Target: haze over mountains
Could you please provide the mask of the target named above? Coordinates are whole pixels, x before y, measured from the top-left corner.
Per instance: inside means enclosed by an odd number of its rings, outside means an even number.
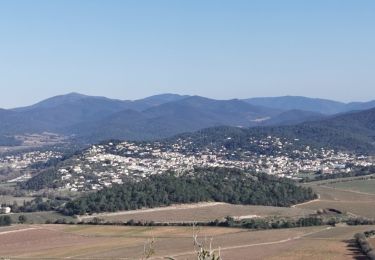
[[[279,97],[223,100],[217,100],[196,96],[185,96],[173,94],[163,94],[132,101],[126,99],[125,101],[84,95],[75,93],[53,97],[31,106],[6,110],[0,109],[0,137],[26,133],[51,132],[74,136],[78,139],[90,142],[96,142],[108,139],[120,139],[141,140],[162,138],[185,132],[189,132],[216,126],[239,126],[243,127],[266,126],[294,125],[299,123],[326,119],[322,122],[336,122],[331,120],[332,115],[355,110],[363,110],[375,107],[375,101],[366,102],[344,103],[335,101],[292,96]]]

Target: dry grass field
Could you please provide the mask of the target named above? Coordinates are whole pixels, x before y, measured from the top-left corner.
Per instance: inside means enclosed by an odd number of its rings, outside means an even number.
[[[27,224],[45,224],[47,220],[48,221],[54,222],[58,219],[65,219],[66,222],[76,221],[76,219],[72,217],[63,215],[57,212],[51,211],[45,211],[41,212],[23,213],[14,213],[10,214],[13,223],[18,223],[19,216],[21,215],[25,216],[27,220],[26,221]]]
[[[222,219],[227,216],[238,217],[252,217],[257,216],[261,217],[272,216],[303,216],[316,212],[308,209],[296,208],[268,207],[269,206],[255,206],[235,205],[223,203],[196,203],[198,204],[180,205],[150,209],[138,210],[122,212],[99,214],[92,216],[81,216],[81,220],[88,220],[94,217],[99,217],[107,221],[123,221],[125,222],[131,219],[138,221],[173,222],[209,221],[212,221],[216,219]]]
[[[0,195],[0,204],[13,204],[15,202],[19,205],[23,205],[24,202],[30,201],[34,199],[33,197],[20,197],[8,196],[4,196]]]
[[[375,194],[375,179],[370,179],[366,180],[357,180],[340,182],[328,184],[327,186],[343,190],[347,190],[366,193]]]
[[[151,238],[155,238],[155,254],[151,259],[163,259],[168,256],[172,256],[177,259],[194,259],[193,236],[193,227],[134,227],[112,226],[42,225],[24,225],[4,229],[0,229],[0,257],[12,259],[117,259],[141,259],[145,242]],[[199,228],[198,233],[201,240],[213,238],[213,248],[219,248],[223,259],[353,259],[360,254],[348,244],[355,233],[370,229],[375,227],[363,226],[349,227],[345,226],[332,228],[324,227],[299,228],[280,230],[254,231],[240,229],[211,227]]]
[[[309,203],[302,204],[297,206],[299,208],[314,210],[325,208],[334,208],[344,212],[350,213],[353,215],[361,216],[371,218],[375,218],[375,194],[361,192],[359,191],[339,189],[337,188],[327,186],[326,184],[318,186],[316,183],[309,183],[308,186],[310,186],[320,195],[320,199]],[[358,181],[354,181],[354,187],[356,186],[358,190]],[[351,182],[344,184],[349,186]]]

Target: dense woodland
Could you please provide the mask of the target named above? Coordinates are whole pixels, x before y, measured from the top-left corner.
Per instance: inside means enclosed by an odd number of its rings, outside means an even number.
[[[55,167],[51,167],[44,170],[43,170],[37,175],[25,182],[19,184],[22,189],[39,190],[45,188],[57,188],[56,180],[60,179],[59,178],[59,175],[57,170]]]
[[[235,204],[262,205],[273,206],[288,206],[316,198],[316,196],[310,188],[305,188],[297,186],[294,182],[286,179],[281,179],[266,174],[245,172],[237,169],[217,168],[200,168],[180,174],[170,172],[160,175],[156,175],[138,182],[129,182],[86,195],[73,201],[67,203],[61,212],[67,215],[82,214],[100,212],[110,212],[143,208],[148,207],[166,206],[175,203],[190,203],[208,201],[225,202]]]

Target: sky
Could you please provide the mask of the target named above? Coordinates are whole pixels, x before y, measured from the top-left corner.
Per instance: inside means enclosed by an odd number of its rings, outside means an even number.
[[[362,101],[375,99],[375,0],[205,0],[78,0],[22,0],[0,0],[0,107],[5,108],[28,105],[52,96],[72,92],[121,99],[135,99],[162,93],[172,93],[198,95],[220,99],[291,95],[298,95],[325,98],[343,101]]]

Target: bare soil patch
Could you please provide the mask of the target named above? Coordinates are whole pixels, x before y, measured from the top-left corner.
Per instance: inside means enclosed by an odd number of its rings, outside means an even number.
[[[55,230],[51,230],[45,227],[33,226],[26,226],[23,228],[21,228],[16,231],[0,233],[0,248],[1,256],[26,256],[45,251],[56,248],[64,248],[77,245],[83,245],[88,242],[94,242],[89,238],[85,238],[72,234],[61,232]]]

